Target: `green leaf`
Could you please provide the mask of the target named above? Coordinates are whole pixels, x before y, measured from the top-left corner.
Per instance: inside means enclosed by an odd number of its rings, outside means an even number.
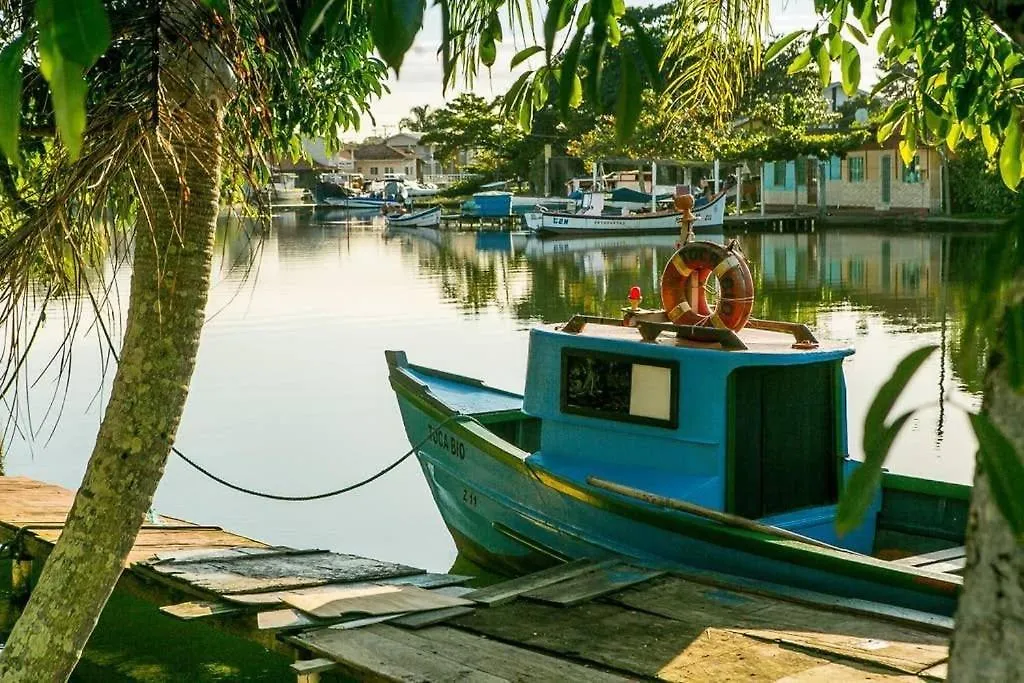
[[[0,150],[15,167],[19,164],[18,146],[20,127],[22,84],[22,59],[26,43],[26,36],[22,35],[19,39],[6,46],[0,53]]]
[[[85,70],[92,66],[108,47],[111,40],[111,32],[105,9],[101,0],[68,0],[59,3],[58,11],[53,12],[54,31],[57,47],[64,59],[75,63]]]
[[[619,17],[624,16],[626,7],[626,4],[624,0],[611,0],[611,11],[614,16]]]
[[[846,27],[852,36],[859,42],[864,45],[867,45],[867,40],[863,33],[851,23],[847,23]]]
[[[988,482],[994,499],[1000,511],[1008,523],[1019,543],[1024,543],[1024,464],[1013,445],[999,429],[983,414],[971,414],[969,417],[979,444],[978,458],[982,467],[988,476]]]
[[[87,91],[83,67],[74,62],[65,60],[56,43],[53,0],[37,0],[36,11],[38,31],[39,70],[50,86],[57,130],[72,160],[77,159],[80,151],[86,121],[85,102]]]
[[[999,163],[1000,173],[1004,183],[1009,188],[1015,190],[1021,179],[1021,140],[1019,111],[1014,109],[1009,123],[1006,128],[1002,146],[999,157]]]
[[[506,114],[517,114],[519,105],[526,89],[529,79],[533,76],[533,72],[527,71],[521,75],[506,93],[503,98],[502,108]]]
[[[534,45],[536,46],[527,47],[516,54],[511,61],[510,66],[510,70],[513,70],[522,63],[531,57],[539,53],[545,51],[543,47]]]
[[[301,33],[305,40],[308,40],[320,27],[324,22],[332,6],[337,0],[312,0],[304,13],[301,28]]]
[[[859,52],[855,46],[851,43],[844,40],[841,61],[841,65],[843,88],[847,96],[854,96],[858,89],[860,83],[861,73],[861,61]]]
[[[938,347],[934,345],[929,345],[912,351],[898,363],[891,376],[881,387],[870,405],[865,417],[864,430],[864,441],[865,451],[870,445],[875,433],[881,431],[885,426],[885,422],[894,405],[910,380],[928,358]]]
[[[617,18],[613,15],[608,15],[608,27],[609,31],[608,44],[614,47],[618,46],[621,40],[621,30]]]
[[[884,427],[875,437],[870,451],[865,448],[865,461],[854,470],[840,498],[836,516],[835,526],[840,536],[856,529],[861,523],[879,488],[884,461],[893,443],[907,421],[913,415],[912,411],[903,414],[896,418],[891,425]]]
[[[572,77],[572,81],[570,91],[569,107],[576,108],[582,104],[583,98],[582,81],[579,76],[574,74]]]
[[[518,121],[521,129],[525,132],[529,133],[532,127],[533,108],[532,106],[534,97],[530,93],[524,97],[519,109]],[[532,86],[536,87],[536,78]]]
[[[874,0],[868,0],[863,9],[858,15],[865,32],[868,35],[872,35],[877,28],[878,24],[877,11]],[[885,52],[880,42],[879,42],[879,52]]]
[[[980,127],[982,141],[987,154],[990,158],[994,157],[999,148],[999,140],[998,138],[987,124],[982,124]]]
[[[647,29],[631,15],[623,15],[622,20],[630,29],[645,69],[649,85],[657,92],[661,91],[664,86],[660,70],[660,58],[656,47]]]
[[[582,42],[585,34],[585,28],[578,30],[564,54],[561,67],[561,73],[565,76],[578,74],[579,60]],[[559,108],[563,115],[567,114],[570,108],[579,105],[572,105],[573,95],[571,89],[564,87],[564,76],[559,88],[558,99]]]
[[[917,0],[892,0],[889,16],[893,35],[898,45],[903,46],[910,44],[916,30]]]
[[[792,75],[800,71],[808,66],[812,57],[811,49],[810,45],[798,55],[790,65],[787,70],[787,75]]]
[[[904,76],[900,73],[896,72],[890,72],[878,81],[872,89],[870,95],[873,98],[885,88]]]
[[[827,87],[831,81],[831,57],[829,52],[829,48],[824,42],[820,42],[816,56],[819,73],[820,81],[822,88]]]
[[[412,45],[415,36],[422,26],[425,0],[376,0],[372,3],[373,13],[371,21],[371,34],[378,52],[386,64],[398,72],[404,59],[406,53]]]
[[[947,146],[951,151],[955,151],[961,137],[961,127],[959,122],[953,122],[945,138]]]
[[[891,25],[887,25],[878,36],[877,45],[878,52],[883,54],[887,52],[889,44],[892,39],[892,29]]]
[[[493,35],[487,28],[481,32],[479,42],[479,54],[480,60],[487,68],[492,67],[495,62],[497,53],[495,40]]]
[[[546,53],[549,61],[551,57],[556,33],[558,32],[562,17],[563,8],[568,0],[549,0],[547,13],[544,22],[544,36]]]
[[[830,30],[828,45],[829,57],[833,60],[837,59],[842,55],[843,40],[839,31],[833,27]]]
[[[616,104],[616,137],[620,143],[629,140],[636,128],[641,110],[642,83],[630,53],[623,50],[621,67],[619,92]]]
[[[846,15],[848,7],[848,1],[841,1],[836,3],[830,16],[830,21],[831,25],[838,29],[843,25]]]
[[[793,42],[807,33],[805,30],[798,30],[790,33],[775,41],[768,49],[765,53],[763,59],[765,63],[769,62],[779,55],[781,52]]]
[[[898,363],[891,376],[881,387],[870,405],[865,418],[863,444],[865,460],[854,472],[840,499],[835,526],[840,534],[845,534],[859,525],[876,492],[881,476],[882,467],[892,445],[901,430],[914,411],[904,412],[887,425],[886,421],[896,402],[913,376],[938,346],[932,345],[914,350]]]
[[[589,23],[591,15],[591,4],[589,0],[583,4],[577,17],[577,28],[582,29]]]

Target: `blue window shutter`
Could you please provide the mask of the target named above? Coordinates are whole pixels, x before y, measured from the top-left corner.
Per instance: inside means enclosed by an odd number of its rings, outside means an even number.
[[[794,189],[796,185],[796,169],[794,161],[786,162],[786,180],[785,189]]]
[[[763,180],[765,188],[772,188],[774,185],[774,162],[766,162],[763,166],[764,179]]]
[[[841,164],[841,159],[837,156],[832,156],[830,159],[830,179],[834,180],[838,180],[842,179]]]

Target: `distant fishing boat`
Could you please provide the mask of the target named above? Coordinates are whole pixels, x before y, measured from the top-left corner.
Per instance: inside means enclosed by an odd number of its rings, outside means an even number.
[[[564,324],[540,326],[531,330],[524,395],[494,389],[475,379],[410,363],[403,351],[386,352],[389,371],[409,440],[415,445],[426,481],[461,553],[488,569],[516,574],[561,560],[618,555],[666,566],[705,569],[828,594],[841,600],[866,600],[951,617],[961,587],[969,487],[885,473],[863,524],[841,538],[834,529],[839,493],[859,464],[848,457],[843,359],[854,353],[850,346],[819,342],[804,325],[749,319],[755,293],[749,269],[738,248],[691,241],[672,254],[661,279],[662,310],[639,310],[640,290],[634,287],[622,319],[577,315]],[[707,279],[719,282],[717,301],[707,292]]]
[[[390,215],[386,217],[387,225],[393,227],[420,228],[430,228],[440,226],[441,208],[439,205],[434,207],[428,208],[403,214]]]
[[[283,204],[293,204],[303,202],[307,191],[303,188],[296,187],[297,173],[274,173],[266,188],[272,203]]]
[[[679,232],[681,213],[673,210],[648,213],[612,215],[604,213],[604,200],[601,194],[593,193],[591,205],[576,213],[543,211],[527,215],[524,219],[529,227],[542,235],[646,234]],[[719,193],[708,202],[693,209],[696,219],[692,226],[695,233],[719,232],[724,222],[725,193]]]

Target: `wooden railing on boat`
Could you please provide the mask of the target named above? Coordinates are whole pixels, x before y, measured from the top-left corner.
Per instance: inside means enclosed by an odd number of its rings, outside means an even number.
[[[733,330],[700,325],[681,325],[670,322],[663,311],[634,311],[626,309],[623,319],[576,314],[561,327],[561,331],[573,334],[581,333],[588,324],[636,328],[645,342],[653,342],[663,333],[674,333],[677,337],[705,343],[719,343],[724,350],[747,350],[747,346]],[[805,324],[769,320],[751,319],[745,324],[748,328],[791,334],[797,344],[810,348],[816,347],[819,341]]]

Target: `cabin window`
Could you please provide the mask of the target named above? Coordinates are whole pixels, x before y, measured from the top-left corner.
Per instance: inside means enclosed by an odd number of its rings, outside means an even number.
[[[370,167],[370,175],[373,176],[377,176],[378,174],[378,167]]]
[[[564,349],[562,359],[562,378],[561,407],[563,412],[594,417],[674,428],[678,425],[678,397],[679,371],[677,363],[610,354]]]
[[[844,454],[837,453],[836,401],[837,362],[775,367],[752,367],[736,369],[730,377],[728,427],[729,478],[727,492],[727,511],[753,519],[804,508],[834,504],[838,500],[840,459]]]
[[[848,168],[849,182],[863,182],[865,179],[865,156],[852,156],[848,158]]]

